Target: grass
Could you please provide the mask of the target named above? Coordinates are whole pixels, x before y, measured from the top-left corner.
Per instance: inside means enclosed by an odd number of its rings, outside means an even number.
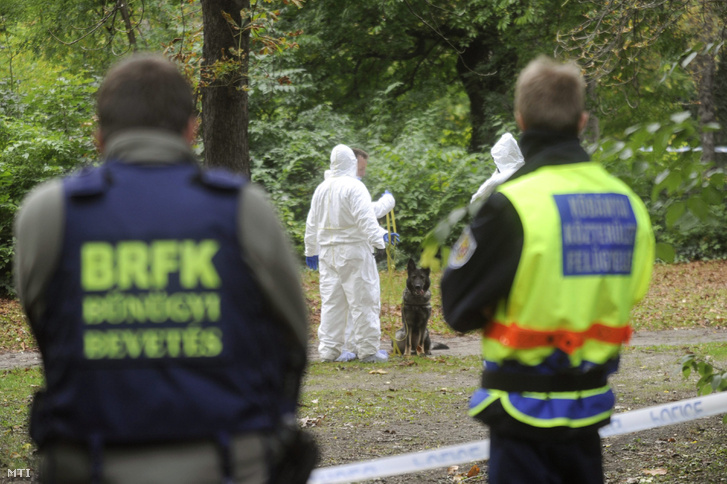
[[[310,364],[301,401],[299,416],[315,432],[326,434],[329,441],[354,442],[357,446],[357,456],[361,459],[373,458],[391,450],[386,448],[386,440],[398,440],[402,451],[412,446],[418,448],[423,444],[430,444],[428,438],[416,432],[394,435],[401,431],[400,424],[409,422],[418,426],[423,420],[436,422],[444,415],[463,414],[470,394],[474,391],[481,365],[478,357],[471,356],[462,358],[446,357],[409,359],[405,361],[395,360],[374,365],[354,362],[343,365],[334,365],[315,362]],[[381,435],[380,439],[371,440],[359,439],[356,429],[373,429]],[[321,467],[335,463],[323,460]]]
[[[727,260],[717,260],[668,265],[659,264],[655,266],[649,291],[642,301],[632,310],[632,325],[635,330],[653,331],[680,328],[721,328],[727,326]],[[397,270],[392,272],[380,271],[381,289],[381,317],[382,333],[392,335],[401,325],[401,302],[406,276],[406,270]],[[447,325],[441,312],[440,271],[431,274],[432,312],[429,328],[433,333],[446,336],[455,334]],[[311,327],[314,334],[320,321],[320,297],[318,291],[318,272],[305,271],[302,277],[310,310]]]
[[[28,326],[21,307],[17,300],[0,298],[0,353],[7,351],[20,351],[33,350],[37,349],[36,343]]]
[[[678,328],[721,327],[727,326],[727,260],[719,261],[701,261],[683,264],[666,265],[660,264],[655,266],[649,291],[642,302],[632,311],[632,323],[635,330],[661,330]]]
[[[680,328],[718,328],[727,326],[727,260],[668,265],[660,264],[655,266],[650,288],[643,301],[635,307],[632,313],[632,325],[636,331],[645,330],[653,331]],[[0,298],[0,352],[33,350],[38,349],[17,300]],[[381,292],[381,332],[391,337],[401,326],[401,302],[406,276],[406,270],[380,271]],[[314,337],[320,321],[320,296],[318,288],[318,271],[304,270],[301,277],[309,309],[311,337]],[[447,325],[442,315],[440,287],[441,271],[431,274],[432,312],[429,328],[432,333],[444,336],[456,334]]]
[[[33,455],[35,448],[28,434],[28,416],[32,395],[43,385],[43,376],[39,367],[33,368],[23,368],[0,371],[0,387],[2,391],[0,395],[0,471],[32,468]]]

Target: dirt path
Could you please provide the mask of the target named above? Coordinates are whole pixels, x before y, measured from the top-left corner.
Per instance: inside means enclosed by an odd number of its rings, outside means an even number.
[[[700,328],[702,329],[681,329],[658,331],[642,331],[634,333],[629,345],[637,347],[646,346],[672,346],[716,342],[727,342],[727,329]],[[434,350],[432,354],[443,356],[461,356],[480,355],[480,334],[470,334],[446,337],[439,335],[433,335],[433,344],[442,343],[447,345],[450,349]],[[313,343],[308,350],[312,360],[316,361],[318,356],[316,347]],[[391,344],[389,338],[383,338],[381,347],[391,352]]]
[[[704,328],[686,330],[682,329],[659,331],[644,331],[635,333],[629,345],[636,346],[681,345],[714,342],[727,342],[727,329],[719,329]],[[434,343],[445,343],[450,349],[435,350],[433,354],[444,356],[461,356],[478,355],[480,350],[480,336],[475,334],[446,337],[435,335],[433,339]],[[24,352],[7,352],[0,354],[0,371],[19,367],[26,367],[41,366],[40,354],[36,351],[26,351]],[[318,357],[316,344],[312,343],[308,350],[312,361],[316,361]],[[383,338],[381,347],[390,350],[391,344],[389,338]]]

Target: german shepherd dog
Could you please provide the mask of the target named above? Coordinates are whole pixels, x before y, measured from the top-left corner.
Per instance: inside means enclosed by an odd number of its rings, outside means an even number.
[[[407,275],[406,286],[403,292],[402,312],[403,327],[395,332],[396,341],[391,344],[396,344],[400,353],[406,356],[410,356],[414,350],[417,355],[431,355],[431,341],[427,327],[432,310],[430,302],[431,297],[430,286],[430,269],[417,268],[413,260],[409,258],[407,266]]]

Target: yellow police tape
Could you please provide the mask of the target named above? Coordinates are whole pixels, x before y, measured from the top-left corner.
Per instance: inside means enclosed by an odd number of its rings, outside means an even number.
[[[397,232],[394,211],[393,209],[386,214],[386,219],[389,244],[386,244],[387,266],[387,294],[390,299],[393,292],[395,261],[394,255],[395,245],[393,245],[392,234]],[[391,321],[392,325],[392,329],[389,335],[392,342],[396,340],[396,330],[395,321]],[[392,344],[393,348],[394,354],[401,355],[398,345]],[[389,307],[393,307],[389,299]]]

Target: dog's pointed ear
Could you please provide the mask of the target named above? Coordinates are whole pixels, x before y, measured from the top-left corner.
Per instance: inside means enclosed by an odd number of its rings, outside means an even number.
[[[430,268],[428,267],[422,270],[426,271],[425,272],[428,277],[430,274]]]
[[[416,269],[416,265],[413,259],[411,258],[409,258],[407,266],[407,270],[410,271],[412,271]]]

